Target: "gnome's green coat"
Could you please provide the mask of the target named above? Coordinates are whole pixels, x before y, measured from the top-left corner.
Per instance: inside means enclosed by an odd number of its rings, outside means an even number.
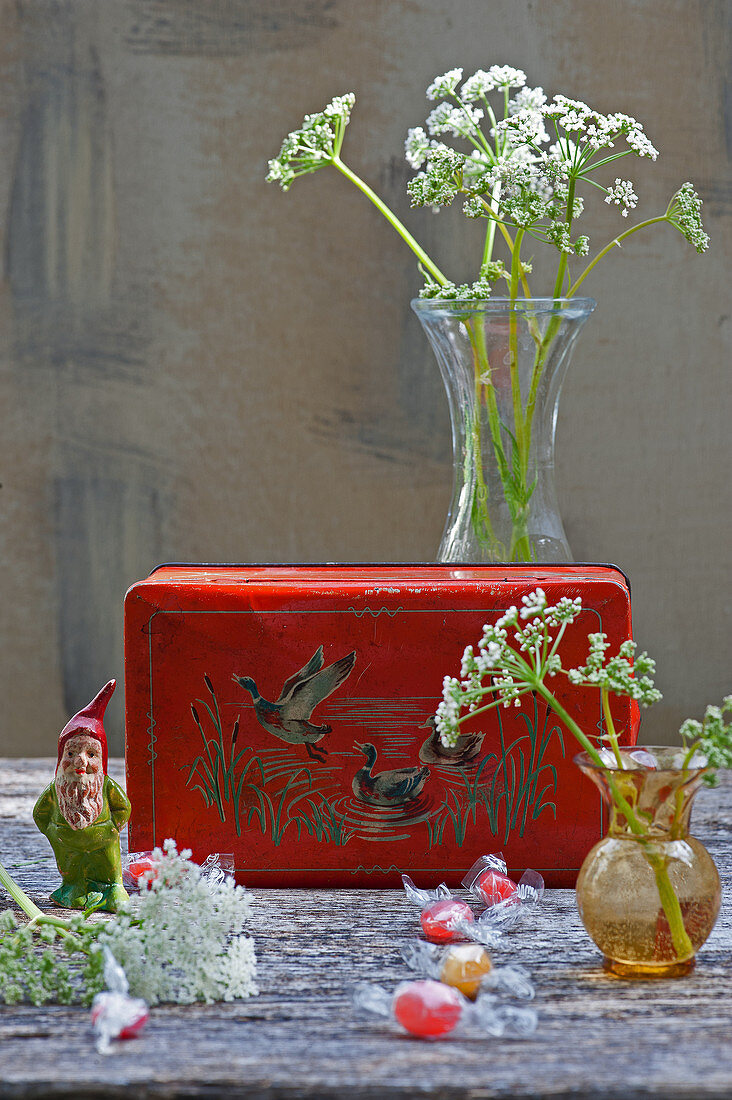
[[[88,909],[92,907],[113,912],[129,897],[122,883],[122,876],[119,833],[130,817],[131,805],[123,790],[108,775],[104,777],[102,811],[92,824],[82,829],[73,829],[61,814],[55,784],[50,783],[36,802],[33,813],[35,823],[51,844],[63,882],[61,886],[51,894],[51,899],[56,905],[66,908]]]

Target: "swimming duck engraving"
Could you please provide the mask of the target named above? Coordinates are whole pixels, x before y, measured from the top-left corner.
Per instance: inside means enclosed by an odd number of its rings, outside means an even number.
[[[372,771],[377,758],[377,749],[372,743],[354,745],[367,757],[367,764],[357,772],[352,781],[352,789],[356,798],[368,804],[384,806],[397,806],[413,800],[420,794],[430,774],[429,767],[410,767],[385,771],[375,774]]]
[[[437,764],[453,767],[461,767],[471,762],[480,754],[485,733],[468,733],[459,735],[455,745],[447,748],[441,741],[434,717],[429,717],[419,728],[429,728],[431,732],[422,745],[419,752],[419,759],[425,764]]]
[[[315,707],[335,691],[345,680],[353,669],[356,659],[355,651],[323,668],[324,657],[322,644],[303,668],[298,671],[285,682],[277,700],[273,703],[262,697],[252,677],[235,675],[231,678],[252,695],[255,716],[262,727],[279,739],[293,745],[304,744],[309,756],[321,762],[327,754],[326,750],[316,744],[333,728],[328,724],[316,725],[309,721]]]

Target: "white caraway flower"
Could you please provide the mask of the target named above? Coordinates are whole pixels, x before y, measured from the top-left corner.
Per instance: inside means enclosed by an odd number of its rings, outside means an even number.
[[[249,996],[257,992],[255,981],[256,963],[252,941],[241,934],[250,914],[250,896],[230,878],[219,883],[206,880],[198,866],[189,860],[190,852],[177,853],[174,841],[166,841],[162,849],[156,849],[153,856],[153,870],[146,875],[146,889],[126,903],[117,920],[109,922],[100,936],[100,944],[108,946],[127,975],[131,993],[153,1005],[161,1002],[190,1003],[197,1001],[211,1002]]]
[[[498,630],[503,630],[507,627],[516,625],[519,613],[517,607],[513,605],[498,619],[495,625]]]
[[[547,624],[553,628],[563,623],[568,624],[572,623],[582,610],[581,598],[579,597],[572,599],[568,597],[563,597],[552,607],[547,607],[545,614]]]
[[[463,102],[469,103],[486,96],[498,86],[488,72],[483,70],[479,70],[465,81],[460,91],[460,97]]]
[[[623,217],[627,217],[630,210],[637,207],[638,197],[634,191],[632,182],[616,178],[614,185],[607,190],[607,193],[604,201],[609,204],[613,204],[622,207],[621,213]]]
[[[538,110],[546,104],[547,99],[541,87],[532,88],[528,87],[522,87],[508,103],[508,114],[514,115],[525,109]]]
[[[480,98],[484,98],[493,91],[500,88],[516,87],[520,88],[526,83],[526,74],[521,70],[506,66],[492,66],[488,71],[482,70],[477,71],[465,81],[460,91],[460,97],[464,103],[472,102]]]
[[[405,154],[407,161],[412,169],[419,170],[425,162],[430,148],[430,143],[426,133],[422,127],[417,127],[409,129],[405,143]]]
[[[426,95],[429,100],[435,100],[455,94],[458,85],[462,78],[463,72],[463,68],[456,68],[447,72],[440,76],[436,77],[427,89]]]
[[[703,228],[701,217],[701,211],[702,201],[691,184],[687,180],[672,198],[667,209],[666,216],[670,224],[674,225],[695,248],[699,253],[703,253],[709,247],[709,238]]]
[[[478,129],[483,116],[483,111],[468,105],[457,107],[448,102],[444,101],[434,108],[427,118],[426,123],[429,132],[434,136],[449,134],[456,137],[465,136]]]
[[[488,71],[488,75],[493,81],[494,87],[501,88],[508,88],[512,87],[521,88],[526,84],[526,75],[524,71],[510,66],[496,66],[491,66]]]
[[[626,115],[617,113],[608,117],[610,125],[615,125],[619,131],[623,133],[629,147],[639,156],[655,161],[658,156],[658,151],[652,144],[646,135],[641,124],[636,119]]]
[[[543,589],[538,588],[533,592],[521,598],[524,605],[520,612],[521,618],[525,620],[539,616],[543,613],[547,605],[547,600],[546,595]]]

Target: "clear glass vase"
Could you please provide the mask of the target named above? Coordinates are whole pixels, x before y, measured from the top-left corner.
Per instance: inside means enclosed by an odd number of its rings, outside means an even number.
[[[708,851],[688,830],[693,799],[701,785],[705,766],[680,767],[684,755],[677,748],[646,748],[621,752],[625,768],[600,768],[584,752],[575,757],[576,764],[596,783],[611,814],[607,835],[591,849],[582,866],[576,888],[579,915],[589,935],[604,954],[606,969],[623,977],[675,977],[688,973],[694,964],[696,952],[710,935],[719,911],[721,895],[719,875]],[[633,813],[625,815],[617,806],[618,793]],[[656,766],[643,766],[644,756]]]
[[[453,441],[454,483],[452,500],[437,557],[442,562],[567,562],[573,560],[558,508],[554,483],[554,441],[559,395],[578,333],[595,306],[593,299],[495,299],[474,304],[416,298],[412,304],[436,354],[449,401]]]

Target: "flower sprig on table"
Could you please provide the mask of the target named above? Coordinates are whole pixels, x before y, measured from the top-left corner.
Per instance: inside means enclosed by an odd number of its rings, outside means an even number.
[[[88,913],[63,918],[41,911],[0,864],[0,882],[30,920],[19,927],[13,910],[0,912],[0,1001],[13,1004],[26,999],[37,1005],[48,1001],[89,1004],[104,985],[104,947],[108,948],[125,971],[131,994],[152,1005],[162,1002],[189,1003],[243,998],[256,993],[256,963],[253,941],[241,932],[250,915],[250,895],[229,878],[220,883],[203,877],[200,868],[190,860],[190,851],[177,852],[175,843],[171,839],[153,853],[152,868],[142,878],[143,888],[139,897],[133,897],[113,918],[92,922]]]
[[[463,68],[455,68],[434,79],[427,90],[427,99],[436,103],[423,125],[409,130],[405,144],[406,159],[417,174],[407,186],[413,206],[448,207],[461,196],[464,213],[471,219],[483,219],[486,228],[477,281],[459,285],[461,299],[486,299],[502,271],[490,268],[498,231],[509,251],[509,294],[515,299],[520,285],[530,297],[520,254],[525,235],[551,246],[560,253],[553,297],[571,297],[603,256],[638,230],[665,222],[678,230],[700,253],[710,244],[701,222],[701,201],[690,183],[680,186],[663,213],[633,225],[604,246],[575,278],[570,277],[568,258],[589,256],[589,236],[575,233],[575,224],[585,208],[580,185],[600,191],[606,203],[619,207],[624,218],[638,205],[633,182],[624,178],[604,179],[611,164],[629,155],[654,160],[659,154],[636,119],[623,113],[602,114],[581,101],[557,94],[550,103],[541,87],[529,88],[524,70],[498,64],[463,79]],[[426,281],[424,296],[454,298],[458,284],[447,278],[391,210],[341,158],[343,141],[355,102],[353,92],[334,98],[322,111],[307,115],[301,127],[286,136],[278,156],[269,161],[268,179],[287,190],[296,178],[332,164],[372,201],[414,252]]]

